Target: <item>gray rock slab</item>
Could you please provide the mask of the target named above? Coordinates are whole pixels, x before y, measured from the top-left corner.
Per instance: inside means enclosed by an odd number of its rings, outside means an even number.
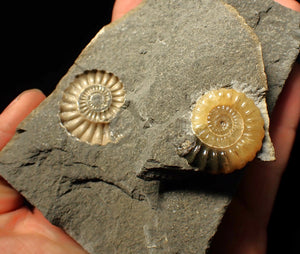
[[[205,253],[209,240],[214,234],[225,209],[238,182],[241,172],[228,175],[213,176],[194,172],[185,160],[177,155],[176,147],[186,139],[193,138],[189,121],[192,106],[200,95],[209,90],[224,87],[232,87],[243,92],[254,99],[264,118],[266,127],[266,137],[260,157],[267,160],[273,159],[272,145],[268,137],[268,114],[265,102],[266,83],[260,45],[257,37],[235,10],[218,1],[195,1],[149,0],[120,20],[102,29],[85,49],[51,95],[19,125],[16,135],[0,154],[0,174],[40,210],[50,222],[62,228],[91,253]],[[126,102],[118,116],[110,124],[111,136],[120,137],[118,143],[110,143],[105,146],[90,145],[72,137],[60,123],[59,105],[63,92],[77,75],[93,69],[110,71],[122,79],[126,90]],[[166,171],[168,177],[152,180],[158,175],[151,175],[155,167]],[[154,181],[141,180],[138,175]],[[173,176],[174,171],[182,173]]]

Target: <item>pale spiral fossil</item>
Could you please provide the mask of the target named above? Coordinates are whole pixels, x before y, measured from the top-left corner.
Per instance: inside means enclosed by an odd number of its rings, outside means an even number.
[[[91,70],[77,76],[73,82],[68,86],[64,92],[60,106],[60,117],[62,124],[70,134],[76,137],[80,140],[92,144],[105,145],[111,141],[109,131],[109,124],[113,118],[115,118],[125,101],[125,91],[122,83],[118,77],[111,73],[105,71]]]
[[[222,89],[215,90],[208,92],[198,99],[192,113],[191,121],[193,131],[198,139],[196,143],[185,156],[188,161],[199,170],[204,170],[213,173],[229,173],[237,169],[241,169],[250,161],[254,159],[257,153],[261,148],[264,135],[264,121],[259,110],[252,99],[248,98],[245,94],[232,89],[220,88]]]

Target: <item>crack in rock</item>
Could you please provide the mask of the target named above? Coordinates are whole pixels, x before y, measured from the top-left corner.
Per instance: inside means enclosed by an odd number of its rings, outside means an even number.
[[[261,11],[259,11],[257,15],[257,19],[256,23],[255,23],[253,28],[255,29],[260,23],[262,19],[272,8],[272,7],[273,6],[269,7],[265,10]]]
[[[127,195],[132,198],[140,201],[144,201],[145,199],[145,195],[142,194],[137,190],[135,188],[131,189],[124,185],[120,183],[117,183],[117,181],[110,179],[107,178],[103,176],[100,177],[92,178],[74,179],[70,179],[70,185],[73,186],[80,186],[85,185],[89,183],[93,183],[102,182],[115,187],[120,190]]]

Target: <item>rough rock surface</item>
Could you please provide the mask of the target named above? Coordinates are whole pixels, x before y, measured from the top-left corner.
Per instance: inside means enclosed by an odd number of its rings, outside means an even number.
[[[222,87],[233,87],[242,91],[255,100],[263,115],[267,128],[268,118],[264,96],[267,89],[259,43],[255,35],[233,9],[217,1],[197,1],[150,0],[120,20],[102,29],[82,53],[51,95],[20,125],[14,139],[2,150],[0,158],[0,174],[18,190],[54,224],[60,226],[91,253],[205,253],[209,240],[213,236],[240,176],[240,172],[224,176],[214,176],[183,172],[166,179],[145,181],[137,177],[153,178],[151,169],[161,168],[169,177],[174,170],[192,171],[192,167],[176,153],[176,147],[187,138],[193,138],[189,121],[191,109],[198,97],[206,91]],[[59,106],[63,91],[78,74],[91,69],[108,70],[121,78],[127,92],[125,105],[119,115],[111,124],[112,135],[120,138],[118,143],[110,143],[106,146],[88,145],[69,135],[60,123]],[[261,156],[272,160],[272,146],[267,137]],[[295,58],[287,56],[291,64]]]

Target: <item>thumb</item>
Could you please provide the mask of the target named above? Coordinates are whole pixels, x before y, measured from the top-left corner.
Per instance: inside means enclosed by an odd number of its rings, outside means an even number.
[[[1,113],[0,118],[0,152],[4,146],[5,146],[15,133],[16,128],[20,122],[24,120],[30,112],[34,109],[45,99],[45,95],[41,91],[37,89],[32,89],[23,92],[9,104],[7,108]]]

